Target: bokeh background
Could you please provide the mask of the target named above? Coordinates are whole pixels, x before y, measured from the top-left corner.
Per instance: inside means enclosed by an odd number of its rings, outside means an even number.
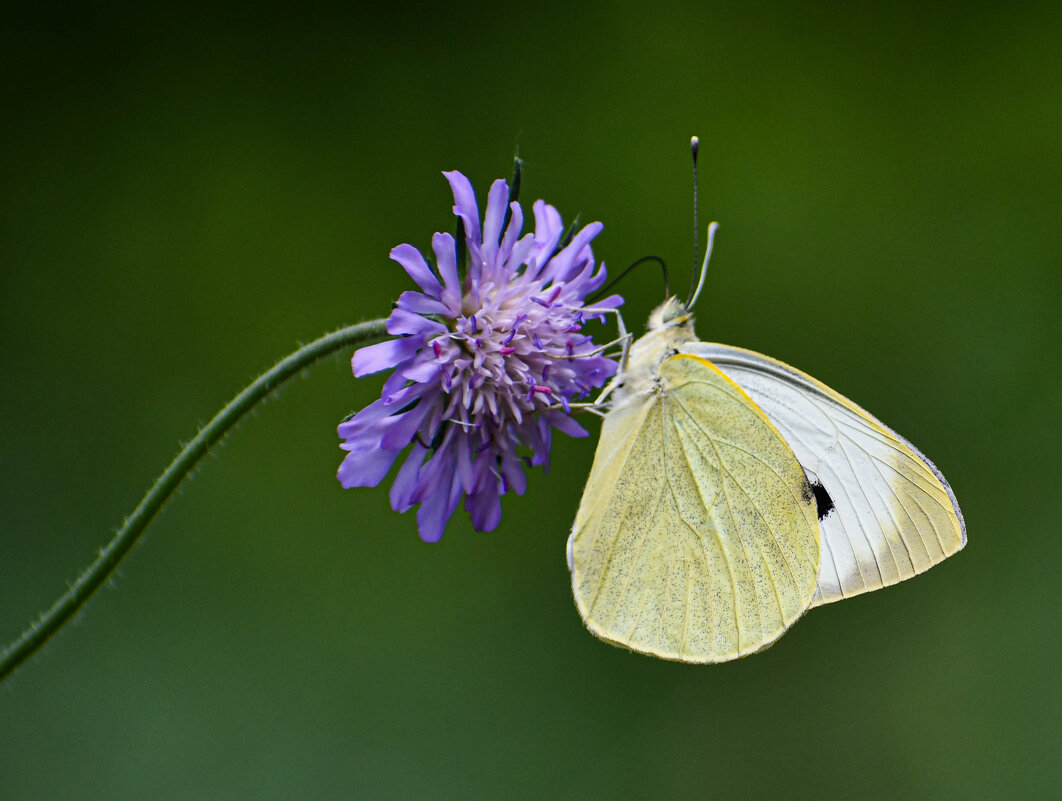
[[[584,630],[571,600],[563,549],[596,440],[557,439],[551,473],[533,475],[526,497],[506,497],[501,528],[480,535],[458,514],[440,545],[419,542],[413,516],[391,513],[384,489],[340,490],[335,423],[373,398],[380,382],[352,380],[346,356],[318,365],[244,422],[181,490],[88,610],[0,688],[0,799],[654,798],[1044,798],[1060,792],[1059,592],[1062,540],[1059,459],[1062,209],[1062,8],[1057,4],[669,4],[619,3],[334,8],[102,8],[96,4],[26,4],[5,10],[0,35],[0,639],[13,639],[92,559],[179,447],[252,377],[298,345],[340,325],[382,315],[410,282],[386,254],[402,241],[427,249],[432,231],[453,229],[443,169],[463,169],[480,189],[510,173],[514,146],[527,161],[522,199],[546,198],[566,215],[606,223],[594,251],[615,270],[648,253],[666,257],[681,288],[692,260],[688,136],[702,136],[702,216],[722,222],[707,291],[698,311],[701,337],[754,348],[799,366],[861,403],[920,446],[950,478],[966,515],[970,545],[956,557],[907,584],[812,612],[767,653],[721,667],[691,667],[654,661],[601,644]],[[627,320],[636,330],[662,294],[658,275],[649,268],[626,281]]]

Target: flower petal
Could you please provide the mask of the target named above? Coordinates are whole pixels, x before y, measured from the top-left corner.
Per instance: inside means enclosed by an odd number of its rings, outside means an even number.
[[[501,472],[509,486],[517,495],[523,495],[526,489],[527,483],[527,479],[522,466],[522,462],[511,451],[507,451],[502,456],[500,467]]]
[[[426,293],[435,298],[440,298],[441,286],[438,280],[432,272],[419,251],[410,244],[401,244],[391,250],[390,257],[404,268],[409,275]]]
[[[425,400],[421,400],[415,407],[400,415],[396,415],[397,422],[380,438],[380,447],[387,449],[403,449],[412,442],[421,424],[433,405]]]
[[[448,329],[443,324],[402,308],[395,308],[392,312],[386,323],[387,332],[393,336],[402,335],[426,335],[446,333]]]
[[[494,267],[499,247],[506,208],[508,203],[509,189],[505,180],[499,179],[493,182],[489,191],[483,226],[483,246],[481,254],[488,267]]]
[[[392,367],[412,357],[421,346],[420,338],[414,337],[405,337],[382,342],[361,348],[354,353],[352,359],[352,369],[355,377],[360,377]]]
[[[539,199],[533,206],[536,227],[535,232],[535,247],[530,258],[536,262],[535,270],[529,270],[535,277],[553,253],[563,233],[563,227],[561,217],[557,210]]]
[[[349,453],[342,462],[337,472],[337,477],[344,488],[349,488],[357,486],[376,486],[387,473],[400,451],[379,449],[370,452]]]
[[[561,412],[546,412],[545,416],[549,423],[562,432],[574,438],[582,438],[588,436],[588,432],[570,416]]]
[[[446,316],[450,315],[450,309],[442,302],[415,291],[406,291],[401,294],[397,302],[397,307],[416,314],[437,314]]]
[[[433,359],[418,360],[413,361],[411,365],[402,369],[402,374],[403,378],[419,383],[424,383],[436,378],[439,374],[442,366]]]
[[[485,532],[494,530],[500,521],[501,515],[500,495],[497,486],[497,480],[491,475],[492,486],[467,496],[465,506],[470,515],[474,528],[478,531]]]
[[[457,171],[442,172],[450,184],[453,193],[455,204],[453,208],[454,214],[461,218],[464,223],[466,238],[478,245],[481,241],[479,213],[474,191],[468,179],[461,173]]]
[[[390,501],[393,509],[398,512],[407,511],[413,504],[411,497],[415,488],[424,456],[429,449],[418,442],[414,442],[409,455],[398,472],[389,493]]]
[[[405,406],[428,392],[431,388],[421,384],[414,384],[391,393],[385,392],[384,396],[358,412],[357,414],[338,425],[338,434],[340,438],[348,441],[359,436],[370,428],[383,425],[387,418],[402,410]]]
[[[463,488],[465,492],[472,492],[475,486],[475,472],[473,466],[472,449],[472,445],[468,437],[461,437],[456,443],[457,471]]]
[[[594,222],[583,228],[573,239],[569,245],[551,259],[547,268],[542,271],[540,276],[543,281],[565,282],[575,277],[578,271],[583,268],[583,263],[586,258],[592,259],[592,254],[588,247],[589,243],[604,228],[600,222]]]
[[[594,309],[613,309],[623,305],[624,299],[619,295],[613,295],[600,300],[595,300],[591,307],[587,307],[587,311],[592,314]]]
[[[498,255],[499,260],[505,261],[509,259],[514,247],[517,242],[523,226],[523,216],[521,206],[516,202],[509,203],[509,210],[511,214],[509,225],[507,227],[500,245]]]
[[[462,292],[456,260],[455,241],[451,235],[443,233],[437,233],[433,236],[432,244],[439,270],[443,280],[444,288],[440,297],[450,310],[452,314],[458,314],[461,309],[461,296]]]
[[[423,500],[417,514],[418,531],[422,540],[426,542],[436,542],[441,538],[447,522],[455,510],[460,496],[460,482],[455,472],[435,487],[434,492]]]

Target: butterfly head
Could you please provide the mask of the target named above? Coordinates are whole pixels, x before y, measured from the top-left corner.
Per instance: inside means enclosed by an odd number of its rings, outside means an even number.
[[[655,309],[650,316],[647,328],[650,332],[668,328],[687,327],[692,330],[693,316],[684,303],[680,301],[675,297],[671,297]]]
[[[632,345],[627,373],[635,374],[645,370],[647,376],[654,372],[659,364],[666,358],[679,351],[682,345],[696,339],[693,327],[693,316],[684,303],[673,297],[667,300],[653,311],[649,319],[646,333]]]

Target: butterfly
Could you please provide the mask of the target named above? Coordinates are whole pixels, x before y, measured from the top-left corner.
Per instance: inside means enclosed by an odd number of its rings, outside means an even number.
[[[697,340],[690,311],[701,286],[688,304],[671,297],[651,314],[647,332],[631,346],[612,385],[595,457],[566,549],[576,605],[589,631],[610,643],[660,658],[695,663],[718,663],[765,650],[810,608],[888,586],[921,573],[961,549],[966,543],[965,524],[954,494],[941,472],[916,447],[846,397],[791,366],[753,351]],[[708,261],[715,226],[709,229]]]

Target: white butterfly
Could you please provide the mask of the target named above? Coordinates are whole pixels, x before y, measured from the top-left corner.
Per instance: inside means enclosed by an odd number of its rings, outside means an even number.
[[[701,663],[722,662],[768,648],[809,608],[900,582],[926,570],[962,548],[966,542],[965,525],[954,494],[941,473],[918,449],[850,400],[793,367],[752,351],[697,341],[688,307],[672,297],[652,313],[647,333],[633,344],[611,388],[611,405],[603,423],[593,466],[568,543],[568,561],[577,606],[590,632],[614,644],[662,658]],[[710,228],[707,261],[715,228]]]

